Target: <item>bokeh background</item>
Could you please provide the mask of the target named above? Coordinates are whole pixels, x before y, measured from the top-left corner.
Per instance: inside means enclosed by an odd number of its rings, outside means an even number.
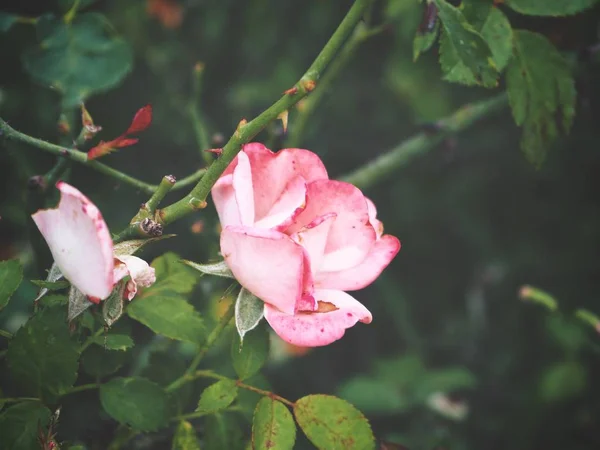
[[[402,251],[377,282],[355,295],[373,312],[374,322],[368,326],[359,324],[334,345],[309,351],[289,347],[274,338],[271,359],[263,381],[284,397],[295,399],[310,393],[334,393],[356,404],[370,419],[376,436],[417,450],[600,449],[600,335],[572,316],[577,307],[600,313],[599,110],[599,68],[587,50],[598,42],[598,8],[566,19],[526,19],[508,14],[513,26],[544,32],[557,46],[579,60],[577,117],[572,132],[548,148],[548,156],[541,168],[530,165],[519,148],[520,133],[506,107],[409,162],[365,191],[376,203],[386,231],[402,239]],[[193,68],[198,61],[204,65],[200,106],[214,148],[232,133],[240,119],[254,117],[296,82],[336,27],[352,2],[339,0],[278,1],[264,0],[176,0],[170,1],[110,0],[97,2],[92,9],[104,12],[134,50],[135,67],[119,87],[90,99],[86,105],[106,141],[124,132],[137,108],[152,103],[155,120],[136,145],[104,158],[106,163],[154,184],[166,173],[183,177],[204,164],[187,109],[192,90]],[[390,21],[389,29],[363,43],[326,93],[298,144],[321,155],[332,177],[341,177],[465,104],[499,94],[503,89],[466,88],[442,81],[436,47],[413,63],[412,42],[424,9],[416,0],[390,0],[372,11],[376,22]],[[47,172],[55,159],[35,148],[12,143],[0,146],[0,259],[17,256],[27,263],[28,278],[42,278],[50,263],[48,250],[35,253],[35,232],[30,235],[32,198],[27,188],[29,177]],[[20,54],[35,39],[31,27],[18,26],[0,37],[0,115],[21,132],[56,142],[60,98],[54,91],[34,84],[22,70]],[[86,168],[73,165],[69,180],[99,206],[113,231],[124,227],[146,196]],[[196,262],[214,258],[219,247],[216,215],[211,207],[168,228],[178,236],[145,250],[148,259],[170,250]],[[113,430],[84,405],[65,405],[69,426],[63,435],[102,443]],[[35,287],[24,283],[11,307],[0,314],[3,328],[13,330],[29,316]],[[519,289],[528,283],[551,293],[560,304],[560,313],[520,300]],[[206,283],[194,296],[194,303],[209,316],[219,314],[217,301],[225,286]],[[278,121],[256,138],[276,149],[284,147],[297,113],[290,112],[288,135]],[[6,9],[33,17],[53,8],[52,2],[15,2]],[[206,365],[226,364],[227,344],[214,350]],[[145,368],[159,372],[184,361],[187,356],[183,348],[180,359]],[[135,441],[137,448],[165,448],[153,441]],[[139,340],[149,335],[139,324]],[[181,192],[170,194],[166,201],[177,199]],[[311,448],[300,440],[297,448]]]

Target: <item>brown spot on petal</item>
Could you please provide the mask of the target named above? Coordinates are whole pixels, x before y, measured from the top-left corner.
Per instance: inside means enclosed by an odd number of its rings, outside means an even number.
[[[333,304],[329,302],[319,301],[318,302],[318,307],[316,311],[314,312],[321,313],[325,313],[334,311],[339,309]]]

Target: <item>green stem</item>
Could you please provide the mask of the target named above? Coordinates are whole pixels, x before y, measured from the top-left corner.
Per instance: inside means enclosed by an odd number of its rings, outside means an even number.
[[[8,125],[4,120],[0,118],[0,135],[4,135],[8,139],[14,139],[21,142],[35,147],[58,156],[62,156],[118,180],[123,183],[131,185],[148,194],[153,194],[159,186],[150,184],[130,176],[118,170],[97,161],[87,159],[87,153],[72,148],[64,147],[39,139],[32,137],[17,131]],[[180,183],[176,188],[183,188],[194,182],[197,182],[204,174],[206,170],[202,169],[184,179],[186,183]]]
[[[100,327],[100,328],[90,336],[87,339],[82,345],[80,349],[80,353],[81,353],[91,345],[95,342],[95,338],[103,334],[105,331],[103,327]]]
[[[66,390],[61,394],[62,396],[84,391],[88,390],[99,389],[101,385],[98,383],[92,383],[90,384],[86,384],[72,387]]]
[[[475,122],[504,108],[507,104],[507,97],[505,93],[477,103],[465,105],[450,116],[438,122],[438,130],[432,133],[424,131],[404,141],[396,147],[388,151],[342,178],[342,180],[350,183],[362,189],[368,188],[385,180],[401,167],[405,165],[416,156],[423,154],[434,148],[448,137],[467,128]]]
[[[199,418],[205,417],[207,415],[214,414],[214,411],[198,411],[190,413],[184,414],[173,417],[171,420],[176,422],[185,420],[189,420]],[[221,412],[241,412],[244,410],[238,406],[232,406],[225,409],[218,411]]]
[[[200,100],[202,89],[202,76],[204,71],[204,67],[202,63],[197,63],[193,70],[193,88],[192,97],[188,106],[188,111],[196,139],[196,143],[199,151],[204,161],[208,164],[212,163],[213,159],[212,155],[205,151],[211,148],[210,147],[208,133],[200,106]]]
[[[340,52],[339,56],[333,61],[325,74],[319,84],[319,88],[303,102],[302,108],[298,107],[298,113],[293,124],[290,128],[290,133],[286,145],[289,148],[295,148],[299,146],[305,134],[306,127],[310,119],[318,108],[325,97],[330,91],[331,86],[351,60],[360,44],[375,35],[383,31],[384,27],[376,27],[372,29],[368,29],[362,24],[358,24],[349,40]]]
[[[173,391],[190,381],[190,378],[194,373],[205,355],[218,339],[223,331],[232,319],[233,319],[235,311],[235,302],[232,302],[226,312],[220,319],[216,326],[209,335],[204,343],[200,348],[187,369],[183,375],[171,383],[166,389],[167,392]]]
[[[28,401],[42,401],[38,398],[30,397],[18,397],[16,398],[0,398],[0,405],[7,403],[14,403]]]
[[[211,164],[206,173],[187,196],[163,209],[161,216],[164,226],[197,210],[194,205],[200,202],[204,202],[208,196],[212,187],[240,150],[243,144],[247,143],[283,112],[289,109],[314,89],[321,75],[352,32],[367,8],[373,0],[356,0],[330,39],[305,73],[292,89],[265,111],[248,123],[241,123],[236,131],[223,148],[220,157]]]
[[[12,339],[13,335],[10,332],[0,329],[0,336],[4,337],[8,339]]]
[[[281,402],[293,408],[295,403],[270,391],[265,390],[246,384],[239,380],[234,380],[228,377],[221,375],[209,370],[200,370],[195,372],[188,377],[190,381],[200,378],[209,378],[213,379],[220,380],[236,381],[236,385],[241,388],[247,390],[257,393],[264,396],[267,396],[273,399]]]
[[[176,182],[175,177],[168,175],[163,177],[158,187],[149,200],[145,204],[146,208],[150,213],[154,212],[160,203],[168,193],[168,192],[172,190]]]

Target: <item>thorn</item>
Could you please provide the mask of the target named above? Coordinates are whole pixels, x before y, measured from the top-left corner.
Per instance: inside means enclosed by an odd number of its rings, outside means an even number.
[[[216,148],[212,149],[208,149],[204,151],[207,152],[215,154],[218,156],[220,156],[222,153],[222,148]]]
[[[301,81],[302,86],[306,92],[310,92],[314,90],[316,86],[316,81],[312,80]]]
[[[294,86],[291,88],[286,90],[283,94],[286,95],[293,95],[297,93],[298,92],[298,88],[295,86]]]
[[[288,110],[285,110],[276,117],[282,121],[282,124],[284,133],[288,132],[287,131],[288,121],[288,117],[289,115]]]

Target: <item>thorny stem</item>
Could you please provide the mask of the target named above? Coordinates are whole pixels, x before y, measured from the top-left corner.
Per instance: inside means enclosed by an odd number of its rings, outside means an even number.
[[[437,123],[435,131],[423,131],[404,141],[399,145],[383,154],[342,178],[342,180],[352,184],[362,189],[368,188],[385,180],[413,158],[434,148],[448,137],[467,128],[475,122],[507,106],[507,97],[505,93],[477,103],[465,105],[451,115]]]
[[[39,139],[24,134],[12,128],[7,122],[0,118],[0,135],[4,135],[8,139],[13,139],[35,147],[58,156],[62,156],[104,174],[114,178],[123,183],[131,185],[148,194],[153,194],[159,186],[150,184],[128,175],[116,169],[94,160],[88,160],[87,153],[71,148],[61,146]],[[178,184],[177,189],[183,188],[192,183],[197,181],[205,174],[205,169],[200,169],[184,179],[188,182]]]
[[[229,307],[216,326],[211,332],[204,343],[199,349],[185,373],[180,377],[167,386],[166,391],[168,392],[176,390],[183,385],[193,379],[192,377],[198,366],[207,352],[214,344],[218,339],[223,331],[233,318],[235,311],[235,302],[231,302]]]

